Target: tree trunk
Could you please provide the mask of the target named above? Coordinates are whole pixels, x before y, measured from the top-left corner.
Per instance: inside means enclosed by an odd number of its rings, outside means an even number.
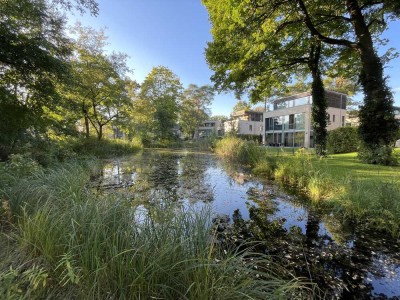
[[[90,129],[89,124],[88,111],[87,109],[84,101],[82,101],[82,112],[84,116],[85,128],[85,137],[88,139],[90,135]]]
[[[103,131],[103,125],[99,125],[99,128],[97,132],[98,134],[98,140],[100,141],[102,139]]]
[[[84,117],[85,123],[85,135],[87,139],[90,137],[90,133],[89,120],[87,116]]]
[[[315,148],[317,156],[326,156],[327,124],[327,103],[325,95],[325,91],[321,77],[321,73],[319,67],[320,56],[321,48],[321,42],[317,40],[316,44],[311,47],[310,55],[309,68],[311,72],[313,80],[312,83],[312,95],[313,99],[312,106],[312,122],[313,132],[315,139]]]
[[[360,81],[364,92],[364,103],[360,108],[359,116],[360,120],[359,133],[363,142],[364,151],[369,152],[369,163],[383,163],[373,158],[377,158],[377,151],[384,146],[390,150],[389,156],[391,155],[391,151],[390,147],[394,140],[397,128],[394,116],[393,101],[393,96],[386,83],[384,76],[382,63],[373,46],[373,41],[368,27],[357,0],[346,0],[347,11],[349,12],[358,41],[359,51],[362,63],[362,68],[360,77]]]

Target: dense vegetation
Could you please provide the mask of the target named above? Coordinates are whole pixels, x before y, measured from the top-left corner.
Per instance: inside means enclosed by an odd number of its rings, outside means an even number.
[[[0,108],[0,160],[7,160],[11,154],[37,152],[49,147],[49,152],[68,152],[71,144],[82,143],[77,148],[85,148],[94,135],[98,140],[122,138],[128,141],[136,140],[146,145],[167,143],[177,138],[180,124],[183,134],[192,137],[195,129],[210,114],[209,109],[214,93],[209,86],[199,86],[192,84],[185,90],[182,85],[178,76],[166,67],[154,67],[141,85],[131,78],[132,73],[127,64],[127,55],[123,53],[108,52],[104,49],[107,42],[104,30],[97,31],[89,27],[85,27],[78,23],[71,28],[68,36],[66,28],[66,20],[61,11],[77,9],[81,12],[89,11],[97,15],[98,9],[96,2],[91,0],[73,1],[31,0],[15,1],[6,0],[0,3],[0,26],[2,50],[0,54]],[[83,136],[89,141],[82,141]]]
[[[148,299],[152,298],[183,299],[242,299],[246,297],[254,299],[280,299],[287,298],[302,299],[311,295],[313,286],[294,278],[285,270],[271,262],[268,256],[221,247],[217,241],[208,210],[198,211],[177,208],[176,204],[166,201],[161,203],[151,202],[143,208],[139,202],[121,194],[97,193],[90,183],[90,178],[97,175],[97,164],[93,161],[65,164],[44,170],[29,158],[22,162],[13,161],[0,165],[8,172],[1,172],[0,184],[2,201],[0,216],[2,231],[0,235],[0,298],[5,299],[27,298],[32,299],[55,298],[106,299]]]
[[[222,157],[250,166],[255,174],[277,180],[287,186],[296,188],[299,192],[307,195],[313,204],[336,214],[339,219],[346,219],[350,222],[360,223],[375,229],[379,229],[389,233],[395,237],[400,237],[400,203],[399,166],[364,165],[357,160],[355,153],[333,156],[323,159],[318,159],[314,157],[305,149],[296,150],[296,152],[284,152],[257,147],[254,143],[241,140],[232,136],[217,142],[215,152]]]

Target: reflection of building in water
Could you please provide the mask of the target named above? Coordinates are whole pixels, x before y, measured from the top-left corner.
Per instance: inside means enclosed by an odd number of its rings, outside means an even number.
[[[299,147],[314,147],[314,139],[311,121],[312,95],[308,92],[298,94],[278,99],[273,102],[273,110],[264,113],[265,127],[264,144],[270,146]],[[328,122],[327,131],[345,126],[346,114],[346,106],[347,98],[346,94],[339,93],[331,91],[326,91],[326,96],[328,104],[327,113]]]

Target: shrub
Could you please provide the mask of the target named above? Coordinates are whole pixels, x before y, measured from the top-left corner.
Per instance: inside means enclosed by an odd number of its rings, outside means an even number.
[[[362,146],[358,154],[358,158],[364,163],[373,164],[386,165],[391,166],[398,165],[398,156],[393,152],[393,148],[391,146],[383,145],[382,146],[378,146],[374,148],[373,149]]]
[[[356,152],[360,144],[360,139],[356,127],[342,127],[328,132],[327,147],[328,152],[331,154]]]

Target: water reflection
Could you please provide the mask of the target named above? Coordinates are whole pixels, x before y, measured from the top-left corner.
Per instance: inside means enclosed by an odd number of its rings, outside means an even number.
[[[328,298],[349,299],[400,299],[400,251],[399,242],[382,236],[378,233],[368,232],[352,224],[342,224],[332,215],[327,215],[315,208],[307,207],[301,199],[288,195],[273,185],[252,179],[245,170],[239,170],[223,163],[207,153],[180,151],[145,151],[143,154],[111,162],[104,167],[102,179],[96,184],[101,188],[114,191],[119,188],[128,194],[133,201],[139,201],[145,207],[155,202],[159,203],[184,205],[193,204],[201,207],[205,203],[211,203],[215,213],[219,214],[218,223],[221,243],[241,245],[243,241],[261,241],[256,250],[271,254],[280,263],[291,268],[299,275],[307,277],[318,283],[327,293]]]

